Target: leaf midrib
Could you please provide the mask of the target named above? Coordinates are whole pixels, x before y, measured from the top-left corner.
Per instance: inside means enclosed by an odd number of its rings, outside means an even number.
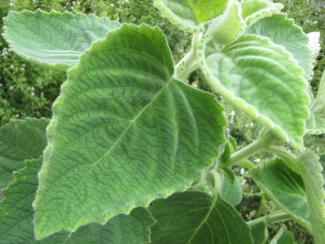
[[[197,228],[195,229],[193,234],[191,236],[187,243],[188,244],[190,244],[193,239],[197,234],[200,229],[201,229],[204,224],[208,222],[208,218],[209,218],[211,213],[215,207],[217,203],[218,199],[218,195],[216,193],[216,195],[213,199],[209,209],[207,213],[203,219],[199,224]]]
[[[143,113],[149,108],[150,108],[153,103],[158,100],[160,96],[168,87],[171,83],[175,81],[172,77],[166,82],[165,86],[164,84],[150,102],[143,107],[144,108],[140,110],[129,123],[128,125],[107,151],[106,153],[105,153],[98,159],[93,163],[87,172],[88,172],[80,181],[79,183],[83,182],[86,178],[87,176],[92,170],[101,160],[109,155],[115,148],[127,133],[132,126],[137,120],[139,118],[140,118]]]

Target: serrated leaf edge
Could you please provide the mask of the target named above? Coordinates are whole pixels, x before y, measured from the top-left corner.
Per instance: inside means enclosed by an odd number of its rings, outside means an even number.
[[[280,13],[281,11],[284,7],[284,5],[280,3],[270,3],[270,6],[269,6],[258,11],[246,17],[245,20],[247,26],[251,26],[252,25],[263,18],[272,16],[272,15]]]
[[[265,188],[263,184],[261,184],[253,178],[254,181],[259,188],[270,197],[271,200],[276,203],[276,205],[280,207],[283,210],[292,216],[294,219],[308,230],[310,231],[311,230],[311,226],[310,222],[299,216],[298,216],[291,212],[291,210],[284,205],[279,202],[274,196],[274,195],[271,191],[270,192],[266,186]],[[270,163],[267,162],[250,169],[250,174],[254,176],[254,172],[265,166]],[[293,170],[289,168],[291,171]]]
[[[194,25],[190,25],[183,22],[179,16],[178,16],[174,13],[164,4],[162,0],[154,0],[154,7],[156,7],[160,12],[162,16],[163,17],[167,19],[173,24],[180,29],[186,32],[190,33],[194,33],[204,31],[204,27],[202,24]]]
[[[92,13],[90,14],[85,14],[80,12],[74,13],[67,11],[61,12],[54,10],[49,11],[51,12],[40,10],[42,9],[37,9],[34,11],[29,10],[25,10],[19,11],[11,10],[7,16],[3,18],[3,30],[2,34],[1,34],[8,44],[9,48],[9,50],[17,54],[27,60],[33,62],[35,62],[39,64],[47,65],[57,67],[62,67],[66,69],[71,66],[71,65],[59,63],[55,63],[51,64],[37,60],[33,57],[29,55],[27,55],[15,49],[15,45],[13,41],[9,39],[8,33],[7,35],[8,28],[6,23],[10,17],[10,15],[17,14],[23,14],[27,13],[32,14],[37,14],[39,13],[43,15],[52,16],[62,16],[66,15],[67,16],[74,17],[78,16],[85,17],[94,16],[100,19],[105,19],[109,21],[119,23],[119,22],[115,20],[111,20],[108,18],[104,16],[98,16]],[[85,50],[85,51],[91,48],[89,46],[89,48]]]
[[[63,101],[62,95],[66,89],[69,89],[69,85],[65,81],[61,86],[61,95],[57,97],[52,106],[52,117],[46,130],[47,137],[48,143],[43,153],[43,164],[38,174],[38,182],[40,182],[42,178],[46,178],[47,172],[47,158],[51,155],[54,148],[53,142],[55,139],[57,124],[57,116],[60,112],[60,105]],[[190,188],[200,177],[197,179],[190,180],[185,184],[179,184],[179,186],[174,186],[173,189],[166,189],[151,196],[147,194],[144,198],[139,201],[134,202],[125,207],[125,211],[118,213],[129,215],[133,209],[137,207],[141,207],[148,208],[151,202],[156,199],[160,198],[164,199],[170,196],[176,192],[183,192]],[[105,41],[109,34],[119,31],[124,26],[136,26],[139,28],[146,26],[152,28],[153,30],[157,30],[162,31],[157,27],[152,27],[145,24],[138,25],[132,24],[121,24],[120,28],[113,30],[107,34],[105,38],[94,41],[91,45],[89,49],[82,53],[79,63],[69,68],[67,72],[67,81],[69,78],[69,74],[74,72],[78,68],[79,64],[86,54],[92,49],[98,45]],[[60,230],[65,232],[74,233],[79,228],[90,223],[91,221],[87,219],[80,219],[80,221],[71,228],[67,228]],[[200,176],[204,174],[207,168],[211,166],[214,162],[214,160],[220,156],[220,151],[218,151],[215,156],[216,157],[210,159],[209,166],[200,170],[197,170],[198,175]],[[98,223],[104,226],[113,216],[103,217],[105,218],[94,218],[93,221]],[[36,228],[34,228],[34,233],[36,240],[40,240],[45,238],[50,235],[57,232],[49,232],[46,234],[39,235],[36,231]],[[41,185],[39,185],[37,190],[35,199],[32,205],[35,213],[36,211],[36,205],[38,204],[38,200],[37,193],[41,190]],[[190,87],[202,93],[209,94],[211,98],[215,100],[219,105],[221,109],[222,108],[214,96],[210,93],[200,90],[188,85]],[[224,118],[223,124],[224,132],[226,129],[226,122]],[[225,136],[223,134],[224,143],[226,143]],[[101,215],[105,215],[105,210]],[[35,225],[35,217],[34,219],[34,227]]]
[[[255,106],[251,105],[241,98],[236,96],[235,94],[223,86],[219,79],[213,76],[210,72],[207,65],[205,55],[206,49],[208,42],[208,38],[202,38],[197,51],[198,60],[200,68],[210,87],[214,89],[214,91],[218,93],[222,96],[229,102],[239,109],[246,113],[253,119],[274,131],[278,135],[297,148],[301,148],[303,144],[303,136],[306,130],[306,120],[303,123],[303,130],[301,134],[301,140],[298,142],[294,141],[281,127],[275,124],[272,120],[261,114]],[[302,68],[290,53],[282,46],[275,44],[268,38],[263,36],[251,34],[245,34],[245,36],[252,36],[265,39],[276,48],[280,50],[288,55],[289,60],[295,64],[297,70],[300,74],[301,79],[304,80],[303,76],[304,72]],[[311,101],[307,91],[309,87],[308,83],[306,81],[305,84],[304,99],[307,101],[305,107],[304,111],[306,115],[306,119],[308,118],[310,114],[309,105]]]

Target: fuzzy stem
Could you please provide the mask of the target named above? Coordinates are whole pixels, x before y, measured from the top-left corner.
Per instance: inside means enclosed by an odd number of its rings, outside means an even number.
[[[229,161],[229,165],[232,165],[237,164],[260,152],[261,151],[265,150],[269,145],[273,143],[274,139],[274,137],[273,133],[269,130],[265,128],[261,130],[259,137],[256,141],[250,144],[236,152],[231,156]]]
[[[258,218],[247,222],[247,224],[251,226],[262,222],[266,222],[266,224],[272,224],[285,221],[292,219],[291,218],[290,214],[286,213],[282,211],[277,211],[277,212],[264,216]]]
[[[198,68],[198,64],[197,57],[196,52],[197,54],[197,48],[201,33],[197,33],[193,35],[191,50],[186,54],[176,66],[175,71],[174,78],[180,80],[187,80],[188,76],[194,71]]]

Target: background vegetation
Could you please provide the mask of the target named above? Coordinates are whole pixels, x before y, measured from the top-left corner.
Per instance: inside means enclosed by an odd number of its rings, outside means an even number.
[[[51,117],[51,104],[59,93],[60,86],[65,78],[64,72],[42,65],[29,62],[21,58],[9,50],[6,42],[0,36],[0,126],[6,123],[12,118],[37,117]],[[179,60],[181,56],[188,47],[190,40],[187,34],[175,28],[168,21],[161,17],[159,13],[152,5],[152,0],[99,0],[95,1],[87,0],[24,0],[8,1],[0,0],[0,19],[6,15],[9,9],[17,10],[28,9],[32,10],[39,8],[49,11],[51,10],[93,13],[126,22],[138,23],[146,23],[159,26],[167,36],[169,43],[174,54],[175,61]],[[306,32],[320,31],[322,36],[322,50],[315,69],[315,76],[311,83],[314,91],[317,90],[322,71],[325,69],[325,2],[310,0],[276,0],[285,4],[285,10],[291,18],[294,18],[297,24],[303,27]],[[244,172],[237,172],[241,175],[243,187],[247,194],[239,208],[246,219],[255,218],[269,210],[261,207],[261,201],[268,202],[267,198],[256,193],[257,189]],[[256,137],[256,124],[252,123],[244,116],[235,111],[232,107],[228,107],[233,134],[240,144],[244,144]],[[301,240],[301,243],[311,243],[311,239],[307,233],[297,225],[288,222],[286,226],[293,231],[297,240]],[[192,82],[196,82],[199,86],[204,87],[204,82],[199,72],[191,77]],[[318,137],[317,140],[325,145],[324,137]],[[2,28],[2,20],[0,20],[0,28]],[[271,205],[267,208],[275,207]],[[251,209],[258,209],[257,211]]]

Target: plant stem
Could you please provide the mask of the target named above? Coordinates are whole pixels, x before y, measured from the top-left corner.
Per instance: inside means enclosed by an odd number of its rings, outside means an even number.
[[[260,133],[259,138],[254,142],[250,144],[236,152],[231,156],[229,161],[229,165],[232,165],[240,163],[240,162],[245,160],[259,152],[263,150],[271,144],[273,143],[274,137],[273,133],[270,130],[263,128]]]
[[[293,162],[297,161],[297,157],[295,155],[288,151],[289,150],[283,147],[274,146],[270,146],[265,149],[265,150],[269,152],[273,153],[286,159],[290,161],[294,161]]]
[[[194,71],[198,68],[197,55],[196,56],[197,50],[197,48],[201,33],[197,33],[193,35],[191,49],[181,60],[176,66],[175,71],[174,78],[180,80],[187,80],[188,76]]]
[[[284,212],[280,210],[280,211],[275,212],[271,214],[261,217],[258,218],[247,222],[247,224],[251,226],[259,223],[264,222],[267,224],[272,224],[285,221],[292,219],[291,218],[290,214]]]

